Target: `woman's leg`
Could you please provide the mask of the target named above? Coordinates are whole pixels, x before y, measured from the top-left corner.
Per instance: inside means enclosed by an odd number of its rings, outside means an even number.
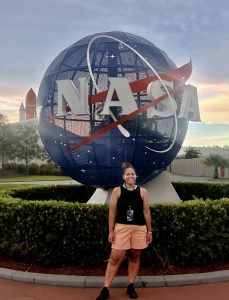
[[[130,249],[128,252],[128,275],[129,283],[134,283],[138,274],[139,269],[140,265],[141,249]]]
[[[111,252],[110,257],[108,262],[106,271],[105,276],[105,280],[104,285],[105,287],[109,287],[111,284],[121,263],[124,258],[125,254],[126,254],[126,250],[122,250],[112,249]]]

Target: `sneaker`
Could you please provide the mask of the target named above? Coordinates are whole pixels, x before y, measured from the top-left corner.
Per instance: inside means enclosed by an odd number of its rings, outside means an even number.
[[[127,293],[131,299],[135,299],[138,298],[138,294],[137,294],[133,285],[133,283],[129,283],[131,284],[128,284],[127,289]]]
[[[101,291],[99,295],[97,296],[96,300],[106,300],[110,298],[110,296],[108,288],[104,287]]]

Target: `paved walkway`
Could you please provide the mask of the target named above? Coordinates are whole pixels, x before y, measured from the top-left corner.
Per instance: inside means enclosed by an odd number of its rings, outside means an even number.
[[[82,276],[56,275],[33,273],[0,268],[0,300],[28,300],[32,299],[41,300],[83,299],[95,299],[95,295],[98,294],[103,284],[104,277],[98,276]],[[206,273],[157,276],[139,276],[135,284],[139,294],[139,299],[176,300],[206,300],[228,300],[229,290],[229,270]],[[111,290],[112,299],[129,299],[125,293],[127,278],[126,276],[117,276],[113,282]]]
[[[87,300],[94,299],[101,289],[98,288],[85,288],[65,287],[18,282],[4,279],[0,279],[0,300]],[[189,286],[174,287],[152,288],[138,288],[137,291],[141,300],[214,300],[229,300],[229,282],[224,283],[219,283]],[[129,299],[124,288],[110,288],[111,300],[120,300]]]
[[[57,285],[64,286],[70,286],[88,288],[99,287],[103,287],[104,276],[81,276],[54,274],[45,274],[19,271],[5,268],[0,268],[0,278],[18,281],[41,284]],[[224,282],[229,281],[229,270],[221,270],[223,271],[218,271],[203,273],[186,274],[176,275],[143,276],[138,276],[135,285],[137,287],[164,287],[201,284],[209,283]],[[127,276],[117,276],[114,280],[112,286],[117,288],[121,287],[125,287],[128,280]]]

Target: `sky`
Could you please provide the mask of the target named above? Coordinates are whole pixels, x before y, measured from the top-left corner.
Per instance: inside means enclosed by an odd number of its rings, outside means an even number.
[[[85,36],[96,33],[110,31],[124,31],[138,35],[150,41],[168,54],[178,67],[188,63],[191,56],[193,71],[188,83],[197,87],[201,119],[201,123],[190,122],[184,145],[189,146],[217,146],[229,145],[229,7],[229,0],[194,0],[190,1],[178,0],[87,0],[83,1],[77,0],[0,0],[0,112],[8,115],[10,122],[18,121],[20,103],[25,100],[26,94],[31,87],[38,94],[39,85],[46,70],[55,57],[63,50]]]

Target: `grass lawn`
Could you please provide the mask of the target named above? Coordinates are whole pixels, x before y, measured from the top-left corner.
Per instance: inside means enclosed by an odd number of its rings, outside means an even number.
[[[0,177],[0,183],[9,182],[20,182],[45,181],[57,181],[66,180],[70,180],[73,179],[67,176],[62,176],[42,175],[44,176],[38,175],[39,176],[34,175],[30,175],[28,176],[20,176],[4,177]]]

